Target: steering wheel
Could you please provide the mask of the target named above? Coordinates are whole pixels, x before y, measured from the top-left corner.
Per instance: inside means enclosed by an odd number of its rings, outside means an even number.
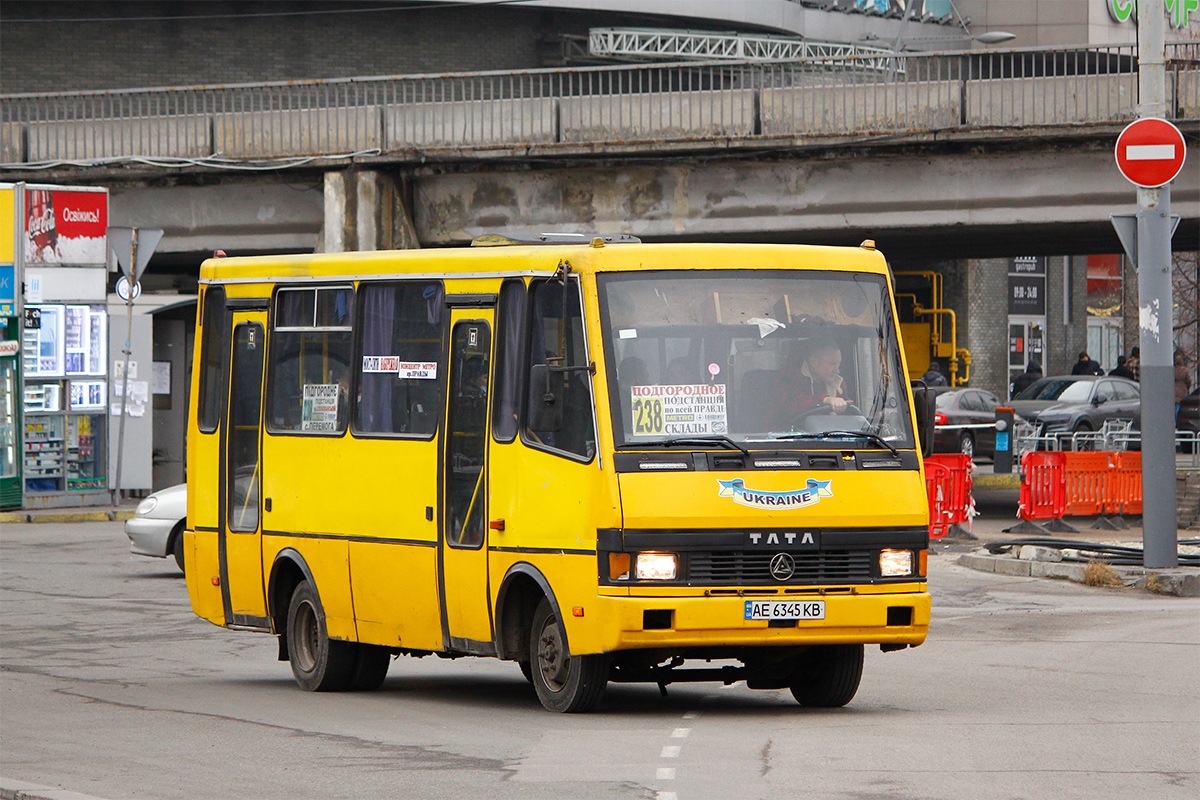
[[[835,413],[832,406],[828,403],[823,403],[816,406],[801,411],[794,419],[792,424],[795,429],[801,422],[809,417],[820,413],[833,414]],[[853,415],[862,416],[862,411],[852,404],[848,403],[841,415]]]

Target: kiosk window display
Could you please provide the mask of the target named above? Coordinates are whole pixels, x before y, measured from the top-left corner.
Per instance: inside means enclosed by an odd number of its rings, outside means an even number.
[[[23,462],[26,494],[105,489],[107,475],[106,440],[106,348],[107,313],[102,305],[69,304],[26,305],[22,348],[25,379],[23,398],[24,438]]]

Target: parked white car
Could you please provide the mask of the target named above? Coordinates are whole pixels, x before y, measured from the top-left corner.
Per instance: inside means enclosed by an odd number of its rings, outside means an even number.
[[[181,571],[184,569],[183,535],[186,519],[186,484],[179,484],[156,492],[143,499],[136,508],[135,515],[125,522],[125,531],[130,540],[131,553],[160,558],[172,555]]]

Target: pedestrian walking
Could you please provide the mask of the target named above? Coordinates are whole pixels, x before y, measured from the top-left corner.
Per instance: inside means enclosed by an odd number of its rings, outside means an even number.
[[[940,364],[935,360],[930,362],[929,367],[921,378],[927,386],[947,386],[947,381],[940,371]]]
[[[1043,372],[1040,363],[1037,359],[1030,359],[1025,371],[1016,378],[1012,386],[1012,394],[1014,396],[1043,377]]]
[[[1117,366],[1109,372],[1109,376],[1116,376],[1126,378],[1132,380],[1136,380],[1134,373],[1128,368],[1128,359],[1123,354],[1117,358]]]
[[[1077,363],[1073,366],[1071,375],[1103,375],[1104,373],[1100,364],[1092,360],[1086,351],[1080,351]]]

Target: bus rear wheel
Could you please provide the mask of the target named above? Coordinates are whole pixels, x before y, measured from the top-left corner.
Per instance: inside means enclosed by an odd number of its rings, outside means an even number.
[[[306,580],[296,586],[289,605],[287,621],[287,642],[289,661],[296,681],[305,691],[339,691],[348,687],[357,663],[355,644],[329,639],[324,618],[316,592]]]
[[[603,655],[569,655],[565,630],[554,609],[544,598],[538,606],[532,621],[529,646],[529,660],[531,671],[531,679],[539,700],[547,710],[564,713],[585,712],[594,709],[602,698],[608,681],[608,658]]]
[[[791,677],[790,689],[795,699],[802,705],[812,707],[840,707],[846,705],[855,695],[860,684],[863,666],[864,648],[862,644],[815,646],[801,656]]]
[[[354,666],[347,687],[350,691],[372,691],[378,689],[385,680],[391,660],[391,653],[387,648],[376,645],[360,644],[351,646],[356,650]]]

